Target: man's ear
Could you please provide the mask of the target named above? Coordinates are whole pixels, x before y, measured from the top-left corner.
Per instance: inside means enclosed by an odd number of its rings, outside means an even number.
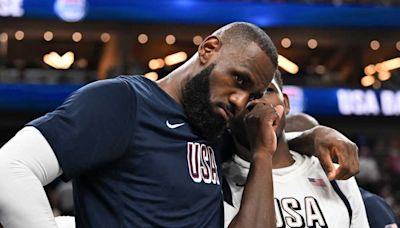
[[[204,41],[200,44],[198,50],[199,58],[202,64],[206,64],[213,55],[213,54],[219,50],[222,44],[220,38],[216,37],[218,36],[211,35],[211,36],[206,37]]]
[[[289,115],[288,114],[290,111],[290,104],[288,95],[285,93],[283,93],[284,102],[285,108],[284,107],[285,115]]]

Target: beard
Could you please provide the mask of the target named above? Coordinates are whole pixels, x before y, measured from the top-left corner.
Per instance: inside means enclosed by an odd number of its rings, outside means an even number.
[[[218,138],[222,134],[226,127],[226,124],[224,118],[216,113],[215,112],[210,102],[210,75],[214,68],[216,64],[211,64],[213,65],[208,66],[189,80],[186,84],[183,90],[183,100],[182,104],[189,123],[194,131],[200,136],[208,140],[213,140]]]

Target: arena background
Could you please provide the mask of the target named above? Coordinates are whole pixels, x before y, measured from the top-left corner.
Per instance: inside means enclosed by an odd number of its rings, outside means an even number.
[[[2,145],[27,122],[55,108],[73,91],[89,82],[113,77],[123,74],[143,74],[152,79],[162,78],[192,55],[204,37],[223,24],[234,21],[247,21],[259,25],[272,37],[280,55],[279,63],[286,86],[285,90],[291,96],[292,112],[301,111],[311,114],[322,124],[336,128],[356,142],[360,149],[361,171],[357,178],[361,186],[383,197],[400,216],[400,138],[398,134],[400,125],[400,0],[220,0],[149,0],[145,1],[123,0],[0,0],[0,141]],[[72,214],[71,186],[57,180],[46,188],[56,213]]]

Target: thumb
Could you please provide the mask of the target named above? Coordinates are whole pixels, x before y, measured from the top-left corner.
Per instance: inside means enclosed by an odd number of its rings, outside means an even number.
[[[284,107],[282,105],[278,105],[274,107],[280,119],[281,117],[282,119],[282,117],[284,113]]]

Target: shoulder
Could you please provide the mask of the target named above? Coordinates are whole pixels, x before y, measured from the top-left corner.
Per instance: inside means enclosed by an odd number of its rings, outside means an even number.
[[[92,95],[100,95],[104,94],[108,96],[119,95],[130,91],[127,81],[123,79],[125,78],[119,77],[116,78],[103,80],[96,81],[88,84],[82,87],[76,91],[73,95],[79,94]]]
[[[378,227],[378,226],[382,227],[386,225],[395,224],[397,219],[396,216],[390,207],[384,199],[377,195],[360,188],[361,193],[366,209],[369,222],[372,228],[373,227]]]
[[[107,103],[107,101],[120,103],[125,102],[132,102],[138,94],[141,94],[143,89],[139,89],[147,83],[142,77],[138,76],[120,76],[115,78],[96,81],[88,84],[82,87],[76,91],[69,97],[69,101],[76,101],[74,100],[97,102],[103,104]]]
[[[137,93],[151,93],[155,90],[158,89],[158,85],[153,81],[142,76],[138,75],[130,76],[123,75],[116,78],[114,79],[125,83],[134,91]]]

